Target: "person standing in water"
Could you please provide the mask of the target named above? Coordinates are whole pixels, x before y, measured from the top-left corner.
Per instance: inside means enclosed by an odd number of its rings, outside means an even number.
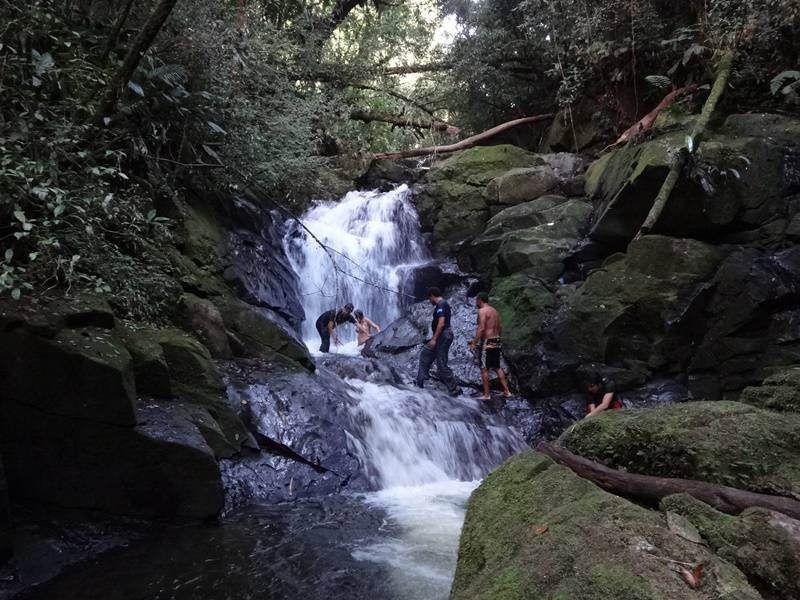
[[[356,323],[355,324],[356,331],[357,333],[358,345],[361,346],[372,336],[372,329],[376,334],[382,330],[380,328],[376,323],[365,317],[363,312],[360,310],[355,310],[354,314]]]
[[[478,322],[475,338],[469,342],[469,348],[474,351],[477,347],[483,387],[483,400],[490,400],[490,380],[489,369],[494,370],[502,387],[504,398],[512,397],[508,387],[505,372],[501,366],[502,348],[501,336],[502,332],[501,318],[497,310],[488,303],[488,293],[480,292],[476,298],[476,306],[478,310]]]
[[[348,322],[356,325],[356,320],[352,314],[353,310],[353,304],[347,303],[341,310],[332,309],[325,312],[318,317],[315,325],[321,339],[320,351],[327,354],[330,350],[330,343],[332,339],[337,346],[341,344],[335,333],[336,326]]]
[[[451,310],[449,304],[443,297],[439,288],[433,287],[429,289],[429,300],[434,307],[432,323],[432,337],[424,345],[420,355],[418,372],[415,384],[420,388],[424,387],[424,382],[428,378],[431,367],[435,361],[437,366],[438,377],[446,386],[451,395],[455,396],[459,395],[461,391],[448,364],[449,350],[454,338],[451,326]]]

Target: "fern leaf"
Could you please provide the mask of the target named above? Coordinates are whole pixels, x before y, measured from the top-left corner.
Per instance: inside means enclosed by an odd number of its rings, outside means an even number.
[[[652,85],[660,89],[667,89],[672,87],[672,82],[670,78],[665,76],[659,75],[650,75],[645,77],[645,80]]]

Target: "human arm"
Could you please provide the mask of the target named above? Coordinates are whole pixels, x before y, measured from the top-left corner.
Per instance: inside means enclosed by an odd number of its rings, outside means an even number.
[[[470,349],[474,349],[479,342],[483,337],[485,329],[485,313],[482,311],[478,311],[478,319],[477,330],[474,338],[468,343]]]
[[[600,404],[589,404],[589,412],[587,416],[591,416],[598,413],[605,411],[609,408],[613,400],[614,396],[614,392],[609,392],[604,395]]]
[[[444,330],[446,320],[444,316],[438,317],[436,328],[434,332],[433,336],[427,345],[431,349],[435,348],[438,339]]]
[[[340,345],[340,342],[338,338],[335,333],[335,324],[333,320],[332,320],[330,321],[329,321],[327,326],[328,332],[335,345]]]
[[[381,330],[379,326],[377,324],[372,321],[368,319],[366,319],[368,327],[368,334],[369,332],[369,328],[375,329],[376,332],[380,332]]]

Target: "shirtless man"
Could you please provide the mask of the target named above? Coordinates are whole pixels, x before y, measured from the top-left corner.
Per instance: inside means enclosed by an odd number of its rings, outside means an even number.
[[[502,326],[500,316],[496,309],[488,304],[488,293],[480,292],[476,298],[476,306],[478,310],[478,323],[475,338],[468,343],[471,350],[478,348],[480,353],[480,364],[483,387],[483,400],[490,400],[489,377],[489,369],[494,370],[501,384],[505,398],[512,397],[508,387],[504,370],[501,367],[502,346],[501,341]]]
[[[357,309],[354,313],[356,324],[355,326],[357,334],[358,343],[359,347],[363,345],[371,338],[373,329],[377,333],[381,331],[380,327],[376,323],[365,317],[363,312]]]

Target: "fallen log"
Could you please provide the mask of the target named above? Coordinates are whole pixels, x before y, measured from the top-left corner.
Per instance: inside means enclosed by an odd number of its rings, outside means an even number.
[[[551,120],[556,116],[552,113],[548,114],[522,118],[507,122],[453,144],[394,152],[380,153],[374,155],[374,159],[392,159],[407,158],[430,155],[431,154],[444,154],[466,149],[474,146],[481,142],[489,139],[503,132],[523,124],[529,124]]]
[[[564,448],[543,441],[535,449],[549,457],[555,462],[567,467],[579,476],[589,480],[611,493],[655,505],[664,497],[680,493],[686,493],[722,512],[735,515],[750,507],[760,507],[779,512],[796,519],[800,519],[800,502],[791,498],[757,493],[702,481],[659,477],[638,474],[612,469],[601,464],[574,454]]]
[[[689,137],[689,143],[690,147],[677,149],[672,156],[669,172],[662,185],[645,220],[635,238],[638,239],[650,233],[657,223],[669,199],[679,180],[681,174],[690,154],[694,153],[699,146],[717,104],[727,87],[736,53],[732,49],[723,54],[714,84],[701,113]]]
[[[695,91],[699,87],[696,85],[689,85],[672,91],[650,112],[632,126],[622,133],[613,146],[624,144],[632,137],[640,132],[648,129],[652,127],[660,113],[667,108],[679,98]]]
[[[350,119],[361,121],[366,123],[377,122],[381,122],[400,127],[408,127],[423,130],[434,130],[444,132],[454,136],[460,129],[447,123],[435,119],[431,120],[427,120],[408,118],[385,113],[361,110],[356,109],[350,112]]]

